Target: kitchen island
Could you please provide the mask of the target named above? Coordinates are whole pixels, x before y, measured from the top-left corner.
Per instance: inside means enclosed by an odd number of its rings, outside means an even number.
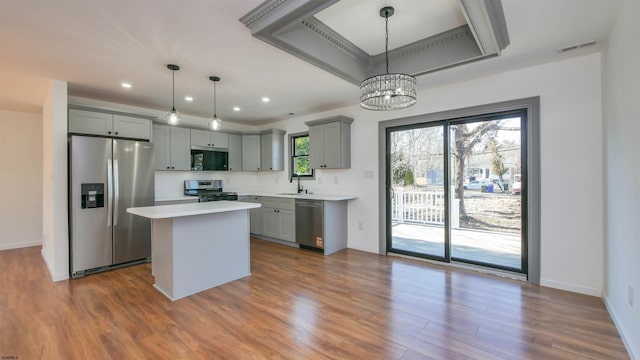
[[[249,209],[261,207],[260,204],[232,201],[218,201],[197,203],[128,208],[128,213],[151,219],[152,225],[152,273],[155,277],[154,287],[173,301],[222,284],[250,275]]]

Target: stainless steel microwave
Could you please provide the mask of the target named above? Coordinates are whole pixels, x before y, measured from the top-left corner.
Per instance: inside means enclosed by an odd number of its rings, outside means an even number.
[[[228,171],[228,149],[223,148],[219,148],[196,146],[191,146],[191,170],[198,171]]]

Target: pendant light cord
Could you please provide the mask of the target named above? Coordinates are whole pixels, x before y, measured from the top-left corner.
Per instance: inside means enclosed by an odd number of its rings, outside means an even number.
[[[217,118],[216,105],[217,102],[216,97],[216,81],[214,81],[214,118]]]
[[[388,30],[388,17],[389,19],[388,12],[385,15],[385,24],[386,34],[385,49],[386,69],[386,73],[389,74],[389,67],[388,48],[388,37],[389,39]]]
[[[172,70],[172,108],[175,112],[175,70]]]

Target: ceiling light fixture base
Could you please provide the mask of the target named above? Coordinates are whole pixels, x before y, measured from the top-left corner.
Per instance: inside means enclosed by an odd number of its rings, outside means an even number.
[[[394,8],[390,6],[387,6],[380,9],[380,16],[384,18],[386,18],[391,17],[394,13]]]

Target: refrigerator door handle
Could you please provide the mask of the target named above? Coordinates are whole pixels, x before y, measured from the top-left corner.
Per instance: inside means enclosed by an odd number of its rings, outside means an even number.
[[[112,199],[113,195],[113,177],[112,160],[107,158],[107,190],[108,194],[107,195],[107,227],[111,226],[112,207],[113,203]]]
[[[113,164],[114,172],[114,206],[113,225],[117,227],[118,219],[118,214],[119,208],[118,210],[119,198],[119,174],[118,161],[116,158],[115,160],[113,160],[114,166]]]

